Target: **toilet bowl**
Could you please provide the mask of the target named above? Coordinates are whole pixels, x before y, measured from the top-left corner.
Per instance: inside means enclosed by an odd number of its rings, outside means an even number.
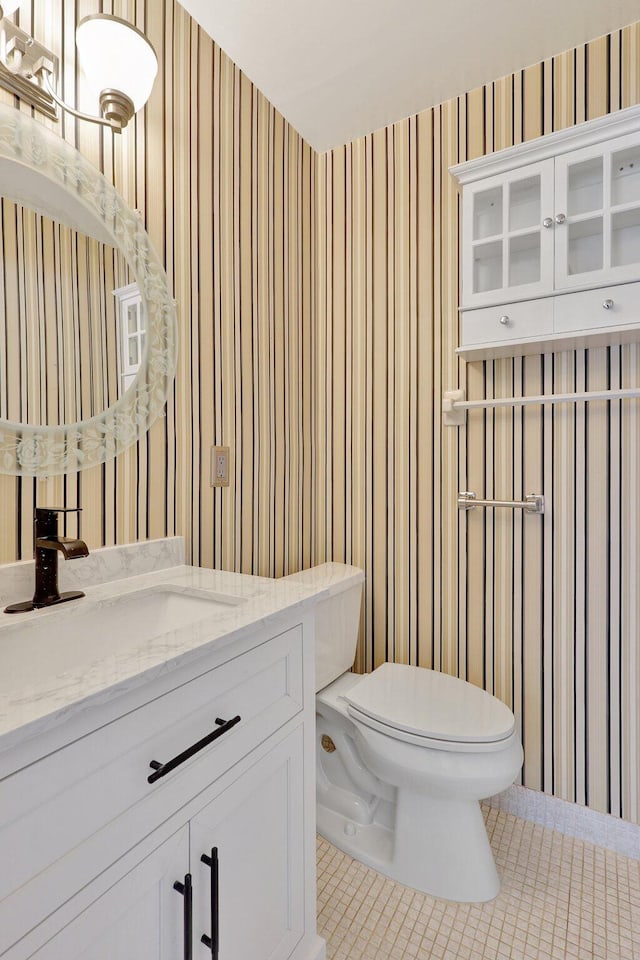
[[[316,606],[317,831],[346,853],[399,882],[435,896],[461,902],[483,902],[494,898],[501,887],[478,801],[508,788],[522,767],[523,753],[513,714],[504,703],[472,684],[426,668],[386,663],[363,677],[349,672],[354,659],[360,615],[363,573],[355,568],[339,564],[325,564],[294,576],[298,581],[328,586],[328,596]]]

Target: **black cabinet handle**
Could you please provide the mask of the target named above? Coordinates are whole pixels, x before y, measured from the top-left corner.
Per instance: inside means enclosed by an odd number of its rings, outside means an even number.
[[[169,773],[184,762],[189,759],[212,742],[222,736],[234,726],[241,721],[240,714],[227,721],[218,718],[214,721],[218,727],[209,734],[164,764],[154,760],[149,763],[154,772],[148,776],[148,783],[152,784]]]
[[[184,960],[192,960],[192,879],[191,874],[187,873],[184,879],[184,883],[177,881],[173,883],[173,888],[184,897],[183,916],[184,945],[183,952]]]
[[[201,935],[201,942],[210,949],[212,960],[218,960],[219,952],[219,888],[218,847],[213,847],[210,855],[203,854],[200,860],[211,868],[210,904],[211,922],[211,935],[210,937],[205,934]]]

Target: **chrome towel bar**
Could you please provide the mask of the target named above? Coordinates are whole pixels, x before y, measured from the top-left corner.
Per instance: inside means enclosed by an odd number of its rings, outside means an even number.
[[[522,509],[529,513],[533,513],[540,514],[544,513],[544,495],[528,494],[524,501],[485,500],[477,499],[474,492],[466,491],[458,492],[458,508],[466,510],[479,507]]]

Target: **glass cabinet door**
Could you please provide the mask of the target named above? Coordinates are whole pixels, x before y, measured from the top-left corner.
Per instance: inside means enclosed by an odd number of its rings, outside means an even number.
[[[556,198],[555,231],[556,253],[556,287],[560,289],[636,279],[640,262],[640,144],[636,134],[556,158]]]
[[[468,186],[463,195],[463,244],[468,256],[464,257],[463,303],[466,307],[513,301],[552,292],[553,278],[553,160],[533,164]]]

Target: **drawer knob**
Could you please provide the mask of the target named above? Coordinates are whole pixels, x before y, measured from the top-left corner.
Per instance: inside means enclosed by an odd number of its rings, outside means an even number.
[[[508,315],[504,315],[500,317],[499,321],[501,325],[505,326],[509,326],[511,322],[511,321]]]
[[[602,305],[605,310],[608,310],[612,309],[614,305],[614,301],[608,298],[603,301]]]
[[[549,217],[547,217],[543,219],[543,227],[547,228],[551,228],[553,225],[553,218]]]
[[[555,222],[560,225],[566,222],[566,216],[564,213],[560,213],[555,216]]]

